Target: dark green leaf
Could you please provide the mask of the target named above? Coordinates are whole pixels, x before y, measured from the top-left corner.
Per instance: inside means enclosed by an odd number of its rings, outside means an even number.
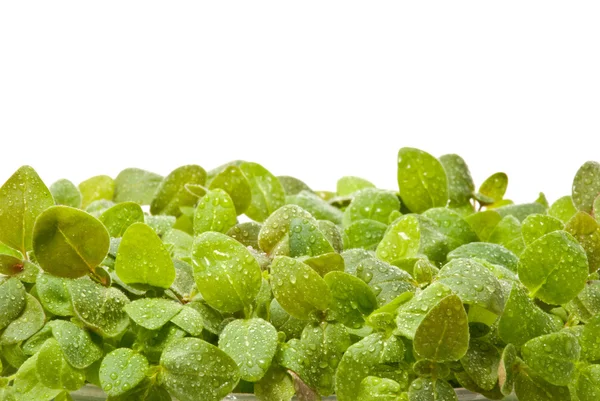
[[[356,267],[355,275],[369,285],[376,296],[378,307],[382,307],[394,299],[401,294],[408,291],[412,292],[415,290],[414,281],[408,273],[395,266],[390,265],[375,258],[369,258],[360,262]]]
[[[254,220],[260,222],[266,220],[268,216],[285,204],[285,193],[281,184],[278,179],[262,166],[256,163],[244,162],[239,166],[250,184],[252,195],[251,203],[245,213],[249,217]]]
[[[515,392],[519,401],[570,401],[571,399],[569,391],[567,387],[558,386],[552,385],[533,373],[525,369],[521,369],[516,376],[515,381]]]
[[[518,367],[517,351],[514,345],[509,344],[504,348],[498,368],[498,379],[501,391],[503,395],[507,396],[511,394],[513,390],[515,378],[516,370]]]
[[[26,340],[32,336],[44,326],[45,320],[45,315],[41,305],[36,298],[27,293],[26,304],[19,316],[6,327],[0,336],[0,345],[6,345],[19,343]]]
[[[81,370],[75,368],[70,365],[65,358],[62,350],[56,339],[49,339],[42,347],[37,355],[36,370],[41,383],[48,388],[73,391],[77,390],[85,385],[85,373]]]
[[[324,278],[331,292],[332,298],[330,309],[335,319],[350,327],[357,328],[364,324],[364,318],[377,308],[377,300],[373,291],[364,281],[349,274],[344,272],[335,271],[327,274]]]
[[[228,230],[227,235],[228,235],[244,245],[249,246],[257,250],[260,250],[259,243],[259,233],[261,229],[261,224],[254,222],[246,222],[237,224]]]
[[[498,379],[498,370],[500,359],[500,355],[497,349],[492,345],[485,341],[477,339],[471,339],[468,350],[464,357],[460,360],[461,364],[465,371],[478,387],[484,390],[491,390],[496,386]]]
[[[58,205],[63,205],[72,207],[77,208],[81,207],[82,201],[82,197],[80,192],[78,188],[70,181],[66,179],[60,179],[52,184],[49,189],[54,199],[54,202]]]
[[[16,278],[11,278],[4,280],[0,277],[0,331],[6,327],[15,319],[19,316],[26,306],[27,302],[25,286]]]
[[[575,364],[579,359],[581,348],[576,337],[568,332],[559,332],[545,335],[531,339],[522,347],[522,353],[525,363],[545,380],[552,384],[559,386],[565,386],[569,384],[573,378],[575,373]]]
[[[193,206],[197,198],[185,189],[185,184],[195,184],[204,185],[206,181],[206,172],[202,167],[195,165],[186,165],[173,170],[168,176],[164,178],[158,187],[151,203],[151,214],[164,214],[178,217],[181,213],[180,207],[185,206]]]
[[[595,401],[600,399],[600,365],[590,365],[582,368],[580,371],[573,386],[577,397],[581,401]]]
[[[453,293],[448,287],[441,283],[434,283],[425,289],[417,294],[409,301],[405,303],[398,308],[398,315],[396,320],[397,326],[397,333],[410,339],[414,339],[417,329],[429,311],[433,309],[438,304],[447,296]]]
[[[136,387],[140,383],[144,380],[149,365],[146,358],[130,349],[124,348],[120,348],[111,352],[105,356],[100,367],[99,376],[102,388],[109,396],[116,396],[121,395]]]
[[[475,186],[468,167],[466,163],[459,155],[453,154],[448,154],[440,157],[439,159],[445,170],[447,175],[448,181],[449,207],[457,207],[469,204],[473,191],[474,193]]]
[[[71,366],[80,369],[86,368],[97,360],[101,358],[103,354],[99,346],[92,341],[89,334],[85,330],[70,322],[61,320],[52,320],[49,324],[52,329],[53,335],[62,349],[64,356]]]

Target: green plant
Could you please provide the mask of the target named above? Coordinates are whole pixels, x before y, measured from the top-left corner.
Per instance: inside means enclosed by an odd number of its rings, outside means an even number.
[[[572,194],[549,206],[543,194],[533,203],[516,204],[504,198],[508,182],[505,173],[492,174],[477,190],[465,161],[455,154],[437,158],[415,148],[401,148],[398,157],[398,191],[381,190],[360,177],[342,177],[335,192],[315,191],[297,178],[273,175],[259,164],[237,160],[208,172],[196,165],[182,166],[165,177],[139,169],[125,169],[117,177],[95,176],[76,186],[64,179],[47,187],[30,166],[22,167],[0,188],[0,401],[70,400],[70,393],[89,383],[102,387],[112,401],[219,400],[230,392],[253,392],[263,401],[286,401],[296,394],[304,401],[335,393],[340,401],[456,401],[455,387],[463,387],[497,400],[515,392],[520,401],[599,400],[600,392],[600,234],[597,210],[600,206],[600,164],[587,161],[575,175]]]

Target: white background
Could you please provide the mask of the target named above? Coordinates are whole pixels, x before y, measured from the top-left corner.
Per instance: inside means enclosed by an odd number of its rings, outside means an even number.
[[[494,171],[506,171],[510,179],[508,195],[519,202],[533,201],[541,189],[553,200],[570,192],[572,177],[584,160],[600,160],[600,7],[594,3],[541,1],[352,2],[307,1],[130,2],[121,0],[96,2],[78,1],[5,1],[0,3],[0,182],[22,164],[32,164],[48,184],[63,176],[77,182],[102,172],[114,176],[124,167],[136,166],[164,174],[181,164],[196,163],[208,169],[238,157],[259,162],[276,174],[294,174],[316,189],[333,188],[341,175],[360,175],[383,187],[396,188],[396,152],[402,146],[416,146],[436,155],[459,152],[467,161],[478,184]]]

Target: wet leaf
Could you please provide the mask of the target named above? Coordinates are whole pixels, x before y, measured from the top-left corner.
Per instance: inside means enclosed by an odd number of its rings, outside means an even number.
[[[272,365],[262,379],[255,384],[254,389],[256,397],[262,401],[291,401],[291,400],[295,393],[294,383],[292,379],[285,370],[279,367]]]
[[[578,212],[568,221],[564,229],[576,239],[586,252],[590,273],[597,271],[600,266],[600,227],[595,218],[584,212]]]
[[[495,243],[503,246],[512,252],[516,255],[520,255],[526,246],[522,234],[522,225],[516,217],[509,215],[502,218],[494,228],[491,233],[488,239],[489,243]]]
[[[377,300],[373,291],[364,281],[347,273],[335,271],[327,274],[324,278],[331,292],[332,300],[330,307],[331,312],[335,319],[350,327],[357,328],[364,324],[364,318],[377,308]]]
[[[169,288],[175,279],[176,274],[173,262],[168,252],[160,239],[152,229],[147,225],[143,223],[133,223],[126,231],[120,244],[115,262],[115,269],[117,274],[122,281],[127,284],[146,284],[162,288]]]
[[[331,252],[320,255],[303,259],[302,261],[309,266],[315,270],[319,275],[324,276],[328,273],[332,271],[344,271],[344,261],[343,257],[339,253]]]
[[[469,331],[467,314],[459,297],[455,295],[449,295],[443,299],[427,313],[419,325],[415,333],[413,345],[417,357],[441,362],[458,360],[466,354],[469,344]]]
[[[369,285],[376,297],[378,307],[382,307],[393,300],[401,294],[408,291],[412,292],[415,290],[414,281],[409,273],[402,270],[395,266],[390,265],[375,258],[368,258],[358,263],[356,267],[355,275]]]
[[[524,290],[519,284],[514,283],[505,305],[504,311],[498,323],[498,332],[500,337],[504,342],[513,344],[518,347],[521,346],[531,339],[543,335],[548,334],[554,331],[554,327],[552,321],[549,316],[536,306]]]
[[[74,314],[71,302],[71,296],[69,292],[69,285],[70,279],[57,277],[47,273],[41,273],[38,278],[36,287],[40,301],[46,310],[55,315],[62,316],[70,316]]]
[[[6,327],[19,316],[27,304],[26,291],[22,283],[17,278],[10,278],[3,281],[0,277],[0,331]]]
[[[568,303],[565,307],[569,313],[574,315],[579,320],[588,323],[591,318],[600,312],[600,281],[595,280],[586,282],[584,289],[573,300]]]
[[[508,344],[503,350],[500,362],[498,368],[498,379],[501,391],[503,395],[508,396],[513,392],[516,370],[518,366],[517,351],[514,345]]]
[[[446,206],[448,199],[448,185],[446,173],[441,163],[435,158],[426,152],[413,148],[400,148],[398,155],[398,182],[400,190],[400,195],[403,202],[410,211],[417,213],[421,213],[429,208]]]
[[[286,201],[287,204],[294,204],[299,206],[306,210],[317,219],[330,221],[336,224],[342,224],[343,213],[337,208],[331,205],[312,192],[308,191],[303,191],[298,194],[287,196]]]
[[[100,215],[99,219],[107,229],[111,237],[117,238],[122,237],[128,227],[137,222],[144,222],[144,214],[139,204],[132,202],[123,202],[125,203],[120,203],[106,210]]]
[[[268,254],[279,255],[289,255],[289,240],[290,224],[293,219],[299,218],[316,224],[316,220],[308,212],[296,205],[287,205],[280,208],[273,213],[269,217],[262,226],[259,233],[258,242],[261,249]]]
[[[522,351],[523,358],[527,365],[545,380],[552,384],[559,386],[565,386],[569,384],[573,378],[575,373],[575,364],[579,359],[581,348],[575,336],[567,332],[559,332],[545,335],[531,339],[523,346]]]
[[[390,214],[394,211],[399,211],[400,207],[400,202],[396,194],[392,192],[373,188],[367,188],[356,192],[352,201],[349,206],[345,209],[343,217],[343,224],[348,225],[353,222],[361,220],[373,220],[384,224],[388,223]]]
[[[50,339],[44,343],[37,356],[36,368],[41,384],[49,388],[73,391],[77,390],[85,385],[85,373],[81,370],[75,368],[70,365],[65,358],[62,350],[56,339]]]
[[[260,164],[248,162],[243,162],[239,167],[242,171],[249,182],[252,194],[251,203],[245,213],[247,216],[256,221],[261,222],[266,220],[268,216],[285,204],[285,193],[279,180]]]
[[[166,177],[162,181],[158,187],[152,201],[150,210],[153,215],[160,214],[178,217],[181,213],[180,207],[185,206],[193,206],[197,198],[186,190],[185,184],[195,184],[204,185],[206,181],[206,172],[202,167],[195,165],[185,165],[174,170]]]
[[[115,179],[114,201],[119,203],[124,202],[134,202],[143,205],[150,205],[155,193],[164,178],[157,174],[137,168],[126,168],[119,173]]]
[[[22,342],[28,339],[41,329],[44,325],[46,316],[45,315],[41,305],[36,298],[27,293],[26,304],[19,316],[6,327],[0,336],[0,345],[8,345]]]
[[[418,378],[412,382],[408,392],[409,401],[459,401],[454,390],[450,384],[443,380],[436,380],[429,378]]]
[[[228,193],[231,198],[235,208],[237,215],[243,214],[249,207],[252,201],[252,189],[248,180],[240,168],[236,166],[232,165],[226,167],[211,180],[209,187],[212,190],[219,188]]]
[[[147,359],[142,355],[127,348],[118,348],[106,355],[102,361],[99,373],[100,382],[103,390],[110,396],[118,396],[123,394],[134,388],[144,380],[149,366]]]
[[[345,196],[350,195],[360,190],[367,188],[373,188],[376,186],[366,179],[354,176],[344,176],[337,181],[336,190],[336,194],[339,196]]]
[[[65,358],[70,365],[78,369],[84,369],[102,357],[103,353],[99,346],[92,341],[89,334],[85,330],[70,322],[61,320],[54,320],[49,323],[53,334],[63,352]]]
[[[560,198],[553,203],[548,210],[548,214],[566,223],[577,211],[573,202],[571,196],[565,196]]]
[[[518,400],[523,401],[570,401],[571,399],[568,388],[566,387],[552,385],[533,373],[527,370],[521,369],[516,376],[515,381],[515,392]]]
[[[4,184],[0,189],[0,242],[19,251],[24,255],[32,249],[32,236],[35,220],[43,211],[54,204],[53,196],[32,167],[24,166],[16,171]]]
[[[518,271],[521,282],[530,290],[530,294],[549,304],[563,304],[568,302],[576,296],[583,289],[588,273],[588,267],[587,258],[583,249],[570,234],[563,231],[556,231],[545,235],[530,244],[522,254],[519,263]]]
[[[528,245],[544,235],[554,231],[564,230],[564,224],[558,219],[548,215],[532,214],[523,221],[522,228],[522,235],[526,245]]]
[[[251,319],[237,319],[228,324],[224,329],[219,338],[219,348],[229,355],[236,363],[239,369],[241,378],[246,381],[255,382],[260,380],[266,373],[270,366],[276,351],[278,341],[277,332],[271,324],[263,319],[255,318]]]
[[[357,248],[362,248],[368,250],[375,250],[384,236],[387,229],[387,225],[373,220],[357,220],[345,227],[344,234],[344,249]]]
[[[448,249],[451,250],[468,243],[478,241],[477,235],[466,221],[456,212],[447,208],[433,208],[424,212],[422,215],[432,220],[436,225],[439,231],[446,237],[448,244]]]
[[[595,361],[600,360],[600,344],[598,338],[600,338],[600,315],[595,315],[585,325],[580,328],[580,333],[575,332],[574,334],[579,334],[578,338],[581,348],[581,356],[584,360],[591,361]],[[576,326],[578,329],[580,326]]]
[[[189,306],[183,306],[180,312],[171,319],[173,323],[193,336],[200,336],[203,330],[204,326],[204,318],[200,312],[194,308]]]
[[[466,163],[459,155],[453,154],[448,154],[440,157],[439,159],[445,170],[447,175],[448,182],[449,206],[452,207],[458,207],[469,204],[473,191],[474,193],[475,186],[468,167]]]
[[[43,385],[38,377],[38,373],[36,368],[38,356],[36,355],[25,361],[17,373],[14,383],[14,395],[17,401],[51,401],[63,390],[57,389],[51,389]]]
[[[181,311],[182,305],[171,300],[156,298],[145,298],[136,300],[124,306],[124,310],[135,323],[149,330],[155,330],[159,329],[172,319],[175,315]]]
[[[70,181],[66,179],[60,179],[52,184],[49,188],[49,190],[53,197],[56,205],[63,205],[72,207],[76,208],[80,208],[82,203],[82,197],[80,193],[78,188]]]
[[[199,200],[196,210],[194,220],[194,234],[197,235],[207,231],[212,231],[224,233],[236,224],[237,220],[235,206],[231,198],[228,193],[221,189],[215,189],[210,191],[203,197]]]
[[[298,193],[304,190],[312,191],[310,187],[305,183],[301,180],[295,177],[287,176],[279,176],[277,177],[281,184],[284,189],[285,195],[293,195]]]
[[[476,242],[464,245],[448,253],[447,257],[448,261],[461,258],[476,258],[485,260],[493,264],[501,265],[514,272],[516,272],[518,266],[519,258],[510,251],[502,246],[494,244],[479,242]]]
[[[289,255],[292,257],[307,256],[311,257],[333,252],[334,251],[333,247],[326,238],[324,234],[320,231],[315,223],[299,218],[294,218],[290,221],[289,244]]]
[[[481,185],[478,192],[483,195],[492,198],[494,202],[502,200],[505,194],[507,188],[508,182],[508,178],[506,174],[502,172],[500,172],[492,175],[485,180]]]
[[[278,256],[273,261],[271,268],[271,284],[274,296],[283,309],[292,316],[298,319],[307,320],[313,312],[319,311],[323,311],[329,307],[332,299],[330,290],[326,282],[310,267],[298,260],[283,256]]]
[[[433,309],[438,304],[447,296],[453,293],[448,287],[441,283],[434,283],[418,293],[411,300],[405,303],[398,308],[398,315],[396,320],[397,326],[397,333],[410,339],[414,339],[417,329],[429,311]]]
[[[498,381],[498,369],[500,361],[500,355],[497,349],[491,344],[485,341],[477,339],[471,339],[468,350],[464,357],[460,360],[461,364],[465,371],[478,387],[484,390],[492,390],[496,385]]]
[[[600,399],[600,365],[591,365],[581,368],[573,386],[577,397],[581,401],[595,401]]]
[[[250,246],[256,250],[260,250],[259,243],[259,233],[262,227],[259,223],[253,222],[246,222],[237,224],[228,230],[227,235],[228,235],[244,245],[245,246]]]
[[[33,246],[37,261],[44,271],[60,277],[75,278],[94,272],[96,268],[104,259],[108,252],[110,243],[109,234],[101,222],[87,213],[77,209],[65,206],[53,206],[43,212],[36,221],[34,229]]]
[[[481,241],[488,241],[493,232],[496,227],[500,222],[502,220],[502,216],[495,210],[486,210],[484,211],[480,211],[465,217],[465,220],[471,227]]]
[[[159,381],[169,392],[182,401],[194,401],[200,399],[208,401],[219,401],[231,392],[239,381],[240,375],[235,361],[217,347],[199,339],[191,338],[184,338],[170,342],[165,349],[160,360],[161,370],[159,374]]]
[[[250,306],[256,297],[261,287],[261,270],[256,260],[248,250],[241,244],[227,235],[213,232],[206,232],[195,238],[192,253],[192,258],[194,269],[194,274],[197,286],[206,302],[214,308],[223,312],[236,312]]]
[[[513,204],[505,206],[500,207],[494,210],[503,217],[510,215],[514,216],[521,222],[528,216],[532,214],[546,214],[546,207],[540,203],[534,202],[533,203],[519,204]]]
[[[172,230],[176,222],[176,218],[172,216],[167,216],[161,215],[155,216],[145,215],[145,223],[149,226],[155,231],[157,235],[162,236]]]
[[[273,299],[269,307],[270,313],[270,320],[278,332],[284,332],[287,339],[296,338],[300,338],[303,330],[307,323],[305,320],[301,320],[293,317],[282,308],[277,299]]]
[[[391,379],[381,378],[373,376],[369,376],[362,380],[357,397],[357,401],[398,401],[401,392],[401,388],[400,384]]]
[[[593,211],[593,202],[600,193],[600,163],[592,161],[588,161],[581,166],[575,175],[572,186],[572,197],[575,207],[579,210],[589,213]]]
[[[115,189],[115,182],[111,177],[104,175],[98,175],[90,178],[80,183],[78,187],[82,197],[81,207],[84,209],[88,207],[92,202],[100,200],[113,200]]]

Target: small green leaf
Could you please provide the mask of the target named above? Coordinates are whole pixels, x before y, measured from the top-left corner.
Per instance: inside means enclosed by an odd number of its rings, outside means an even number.
[[[440,379],[435,380],[431,378],[418,378],[412,382],[408,392],[408,397],[409,401],[458,401],[455,391],[449,383]]]
[[[70,279],[57,277],[47,273],[41,273],[38,278],[36,287],[40,301],[46,310],[55,315],[62,316],[69,316],[73,315],[73,310],[71,302],[71,297],[68,286]]]
[[[284,332],[287,339],[296,338],[300,338],[303,330],[307,323],[306,321],[293,317],[282,308],[277,299],[272,299],[269,309],[270,313],[270,320],[278,332]]]
[[[220,334],[222,327],[223,316],[217,311],[208,305],[205,301],[196,300],[187,304],[186,306],[192,308],[201,315],[203,320],[202,323],[204,328],[209,332],[215,334]]]
[[[539,214],[532,214],[523,221],[522,228],[522,235],[526,245],[528,245],[544,235],[554,231],[564,230],[564,224],[558,219],[551,216]]]
[[[38,355],[35,355],[24,362],[18,370],[14,383],[14,395],[17,401],[52,401],[62,390],[60,389],[51,389],[42,384],[38,375],[37,366]]]
[[[477,339],[471,339],[468,350],[464,357],[460,359],[461,364],[465,371],[478,387],[484,390],[492,390],[497,383],[498,379],[498,369],[500,361],[500,355],[497,349],[492,345],[485,341]]]
[[[150,205],[155,193],[164,178],[157,174],[137,168],[127,168],[120,172],[115,179],[114,201],[119,203],[124,202],[134,202],[143,205]]]
[[[362,248],[368,250],[375,250],[384,236],[387,229],[387,225],[373,220],[366,220],[366,219],[353,222],[344,228],[344,249],[357,248]]]
[[[400,202],[396,194],[392,192],[373,188],[367,188],[357,192],[354,196],[353,200],[344,212],[343,219],[343,224],[348,225],[353,222],[366,219],[377,221],[384,224],[388,223],[390,214],[394,211],[399,211],[400,207]]]
[[[285,311],[292,316],[302,320],[306,320],[310,317],[311,313],[319,310],[323,311],[328,308],[331,302],[331,294],[326,282],[311,268],[298,260],[283,256],[278,256],[273,261],[271,267],[271,284],[274,296]]]
[[[309,266],[315,270],[319,275],[323,277],[328,273],[332,271],[344,271],[344,261],[343,257],[339,254],[335,252],[331,252],[320,255],[303,259],[302,261]]]
[[[236,363],[239,369],[241,378],[246,381],[255,382],[261,379],[266,373],[276,352],[278,339],[277,332],[271,324],[263,319],[255,318],[246,320],[242,319],[237,319],[228,324],[224,329],[219,338],[219,348],[229,355]]]
[[[565,196],[560,198],[553,203],[548,210],[548,214],[552,216],[557,218],[565,223],[577,212],[571,196]]]
[[[500,172],[492,175],[485,180],[480,187],[478,192],[483,195],[492,198],[496,202],[502,200],[505,194],[508,184],[508,178],[506,174],[502,172]]]
[[[307,256],[311,257],[333,252],[335,251],[332,246],[326,238],[324,234],[319,230],[316,224],[310,221],[299,218],[295,218],[290,221],[289,244],[289,255],[292,257]]]
[[[67,361],[74,367],[80,369],[84,369],[102,357],[103,353],[99,346],[92,341],[89,334],[85,330],[70,322],[61,320],[52,320],[49,324],[52,329],[53,336],[57,341],[61,348]]]
[[[26,304],[19,316],[6,327],[0,336],[0,345],[7,345],[19,343],[28,339],[41,329],[44,325],[46,316],[45,315],[42,307],[36,298],[27,293]]]
[[[384,261],[392,263],[397,260],[414,257],[418,254],[421,244],[421,233],[419,221],[417,217],[413,215],[406,215],[397,220],[388,230],[379,244],[376,251],[378,257]]]
[[[518,270],[520,280],[530,291],[531,295],[536,297],[547,303],[557,305],[567,303],[576,296],[583,288],[588,275],[588,267],[587,258],[584,250],[571,235],[563,231],[556,231],[545,235],[530,244],[522,254],[520,260]]]
[[[471,242],[478,241],[477,235],[466,221],[456,212],[451,209],[445,208],[433,208],[424,212],[423,215],[433,221],[441,233],[444,234],[447,240],[449,251],[460,246]]]
[[[287,205],[280,208],[270,215],[261,227],[258,239],[259,246],[266,254],[283,255],[289,255],[289,234],[291,221],[296,218],[301,218],[316,225],[316,221],[309,212],[295,205]]]
[[[310,191],[303,191],[295,195],[286,196],[286,204],[294,204],[299,206],[311,213],[316,219],[330,221],[336,224],[342,224],[343,213],[337,208],[331,205],[317,195]]]
[[[600,163],[592,161],[588,161],[581,166],[575,175],[572,186],[572,197],[574,205],[578,210],[591,213],[593,209],[593,202],[600,193]]]
[[[152,214],[156,215],[158,214],[176,216],[181,215],[180,207],[185,206],[192,206],[195,204],[197,197],[188,192],[185,187],[186,184],[195,184],[204,185],[206,181],[206,172],[202,167],[195,165],[186,165],[173,170],[168,176],[164,178],[158,187],[152,201],[150,210]]]
[[[587,281],[583,290],[571,301],[565,306],[568,312],[584,323],[588,323],[592,317],[600,313],[600,281]]]
[[[536,337],[553,332],[554,328],[551,318],[534,304],[525,291],[519,284],[514,283],[505,305],[504,311],[498,323],[498,333],[500,337],[504,342],[513,344],[518,347],[523,345],[529,340]]]
[[[596,219],[584,212],[578,212],[566,223],[565,230],[572,235],[576,239],[586,252],[590,273],[597,271],[600,266],[600,227]]]
[[[201,313],[194,308],[189,306],[183,306],[180,312],[171,319],[171,322],[184,330],[193,336],[200,336],[203,330],[204,326],[204,319]]]
[[[8,326],[12,321],[18,317],[26,306],[27,302],[25,286],[16,278],[11,278],[4,280],[0,277],[0,330],[1,330]]]
[[[581,327],[578,339],[581,346],[581,355],[584,360],[591,361],[600,360],[600,346],[597,339],[600,338],[600,315],[596,315],[589,320],[584,326],[576,326],[576,328]]]
[[[115,238],[122,237],[129,226],[135,223],[144,222],[144,214],[139,204],[132,202],[122,202],[106,210],[100,215],[99,219],[106,227],[111,237]]]
[[[208,192],[205,196],[201,198],[197,206],[194,219],[194,233],[197,235],[207,231],[212,231],[225,233],[237,223],[236,210],[233,202],[229,195],[224,190],[216,189]]]
[[[175,217],[171,216],[160,215],[156,216],[146,215],[144,222],[154,230],[158,236],[162,236],[171,230],[172,230],[177,220]]]
[[[377,300],[373,291],[364,281],[347,273],[335,271],[325,275],[324,279],[330,290],[332,297],[332,301],[330,305],[331,312],[335,319],[341,322],[349,327],[358,328],[364,324],[364,318],[377,308]]]
[[[248,162],[244,162],[239,166],[250,184],[252,194],[251,203],[245,213],[247,216],[256,221],[261,222],[266,220],[268,216],[285,204],[285,193],[281,184],[278,179],[262,166],[260,164]]]
[[[570,401],[571,399],[568,388],[566,387],[552,385],[530,371],[525,369],[520,369],[515,379],[515,392],[518,400],[523,401]]]
[[[226,167],[211,180],[209,187],[212,190],[219,188],[228,193],[234,204],[237,215],[243,214],[249,207],[252,201],[252,189],[248,180],[240,168],[233,165],[231,165]]]
[[[135,323],[149,330],[155,330],[159,329],[172,319],[175,315],[181,311],[182,305],[171,300],[156,298],[145,298],[136,300],[124,306],[124,310]]]
[[[53,196],[32,167],[23,166],[14,173],[0,189],[0,235],[0,242],[19,251],[24,255],[32,249],[32,236],[34,224],[38,215],[54,204]]]
[[[415,295],[414,298],[403,304],[398,309],[398,315],[396,320],[397,326],[397,333],[410,339],[414,339],[416,331],[427,314],[431,310],[447,296],[453,293],[448,287],[441,283],[435,282]]]
[[[445,170],[447,175],[448,181],[449,207],[458,207],[468,205],[475,188],[475,186],[468,167],[466,163],[459,155],[453,154],[448,154],[440,157],[439,159]]]
[[[494,228],[488,238],[489,242],[501,245],[516,255],[520,255],[525,248],[525,244],[522,233],[522,226],[520,221],[516,217],[509,215],[502,218]]]
[[[514,345],[509,344],[504,348],[498,368],[498,379],[500,388],[503,395],[508,396],[513,392],[516,370],[518,366],[517,351]]]
[[[577,397],[579,401],[595,401],[600,399],[600,365],[591,365],[581,368],[573,385]]]
[[[422,359],[428,359],[440,362],[459,360],[465,355],[469,346],[469,331],[467,314],[459,297],[455,295],[449,295],[443,299],[427,313],[418,327],[415,333],[414,340],[414,349],[417,356]]]
[[[227,235],[214,232],[206,232],[195,238],[192,253],[192,258],[194,269],[194,274],[197,286],[206,302],[217,310],[232,313],[249,308],[259,292],[262,282],[260,266],[247,248]]]
[[[107,210],[116,204],[110,200],[102,199],[91,202],[89,206],[87,206],[84,210],[95,218],[99,218],[102,213]]]
[[[477,212],[465,217],[465,221],[470,225],[472,229],[477,235],[481,241],[488,241],[493,232],[495,228],[500,222],[502,220],[502,216],[495,210],[486,210]]]
[[[110,396],[118,396],[123,394],[134,388],[144,380],[149,366],[147,359],[143,356],[128,348],[118,348],[105,356],[100,367],[99,376],[102,389]]]
[[[513,204],[501,207],[494,209],[500,216],[504,217],[508,215],[511,215],[515,217],[521,222],[528,216],[532,214],[546,214],[546,207],[540,203],[534,202],[533,203],[519,204]]]
[[[355,275],[369,285],[376,297],[378,307],[382,307],[393,300],[401,294],[408,291],[411,292],[415,291],[414,281],[409,273],[395,266],[390,265],[375,258],[368,258],[358,263],[356,267]]]
[[[445,207],[448,201],[448,185],[446,173],[441,163],[435,158],[426,152],[413,148],[400,148],[398,155],[398,182],[400,190],[400,195],[403,202],[410,211],[417,213],[421,213],[426,210],[433,207]]]
[[[304,190],[311,191],[313,190],[305,183],[301,180],[297,178],[289,176],[279,176],[277,177],[281,184],[283,188],[286,195],[294,195]]]
[[[176,274],[172,259],[160,239],[152,229],[147,225],[143,223],[134,223],[126,230],[119,247],[115,263],[115,269],[117,274],[122,281],[127,284],[146,284],[162,288],[167,288],[173,283]]]
[[[344,176],[337,181],[336,190],[336,194],[339,196],[345,196],[353,194],[358,191],[367,188],[373,188],[376,186],[368,180],[359,177],[353,176]]]
[[[357,401],[398,401],[400,396],[401,388],[400,384],[391,379],[381,378],[373,376],[368,376],[362,380],[357,397]]]
[[[81,370],[75,368],[70,365],[65,358],[62,350],[56,339],[49,339],[41,348],[37,357],[36,368],[40,382],[45,386],[49,388],[56,389],[74,391],[82,387],[85,383],[85,373]]]
[[[80,279],[69,282],[69,287],[72,300],[73,309],[78,318],[89,327],[100,334],[104,337],[112,338],[117,337],[123,333],[127,328],[129,324],[129,318],[122,308],[130,302],[126,295],[118,289],[113,287],[107,288],[88,279]]]
[[[82,203],[82,198],[81,194],[76,186],[70,181],[66,179],[60,179],[52,184],[49,189],[54,199],[55,205],[63,205],[72,207],[76,208],[80,208]]]
[[[581,348],[575,336],[567,332],[560,332],[545,335],[531,339],[522,347],[522,353],[525,363],[545,380],[552,384],[559,386],[565,386],[569,384],[573,378],[575,373],[575,364],[579,359]]]
[[[518,266],[519,258],[510,251],[500,245],[480,242],[476,242],[464,245],[448,253],[447,257],[448,261],[461,258],[476,258],[485,260],[493,264],[501,265],[514,272],[516,272]]]
[[[237,224],[228,230],[227,235],[233,238],[245,246],[250,246],[256,250],[260,250],[259,243],[259,235],[262,225],[258,223],[254,222],[245,222]]]
[[[240,375],[238,368],[234,360],[218,348],[204,341],[194,338],[185,338],[176,340],[168,344],[163,353],[160,360],[161,370],[159,374],[159,381],[169,392],[182,401],[195,401],[199,399],[207,401],[219,401],[230,393],[239,381]]]
[[[52,206],[38,216],[34,228],[33,247],[36,258],[40,266],[47,272],[60,277],[75,278],[94,272],[96,268],[104,259],[108,253],[110,242],[109,234],[101,222],[87,213],[77,209],[65,206]]]
[[[82,197],[82,202],[81,207],[85,209],[94,201],[103,200],[113,200],[115,189],[115,182],[111,177],[104,175],[98,175],[90,178],[80,183],[78,187]]]
[[[254,387],[255,395],[260,401],[290,401],[296,392],[292,378],[287,373],[285,370],[279,367],[272,365],[262,379],[256,383]]]

